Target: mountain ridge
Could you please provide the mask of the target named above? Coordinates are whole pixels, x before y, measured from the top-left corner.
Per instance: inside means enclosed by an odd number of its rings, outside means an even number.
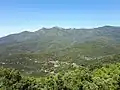
[[[56,27],[48,28],[49,29],[43,28],[38,30],[34,32],[25,31],[20,33],[8,35],[8,36],[0,38],[0,49],[4,51],[2,52],[1,50],[0,53],[6,52],[7,49],[9,53],[10,52],[13,52],[21,50],[24,51],[22,52],[27,51],[36,52],[38,50],[43,51],[48,48],[52,49],[52,48],[56,49],[59,48],[68,47],[74,45],[76,43],[84,43],[88,41],[93,41],[98,39],[99,41],[99,38],[107,38],[114,41],[119,42],[120,38],[119,31],[120,33],[120,29],[119,27],[107,26],[102,26],[104,27],[100,27],[91,29],[65,29],[60,27]],[[14,51],[11,51],[12,50]]]
[[[83,30],[89,29],[87,30],[92,29],[107,28],[105,27],[109,28],[113,27],[118,28],[120,28],[120,26],[114,26],[108,25],[104,25],[104,26],[93,28],[95,27],[91,28],[65,28],[57,26],[49,27],[51,28],[42,27],[42,28],[35,31],[27,31],[27,30],[17,33],[9,34],[5,36],[0,37],[0,39],[11,35],[15,35],[25,33],[33,33],[37,32],[41,30],[48,30],[56,28],[59,29],[72,30],[76,29],[79,30],[83,29],[81,30],[85,29]]]

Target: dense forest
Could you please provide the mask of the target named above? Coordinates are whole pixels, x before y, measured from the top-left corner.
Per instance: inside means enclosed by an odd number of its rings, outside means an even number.
[[[55,74],[52,74],[46,77],[38,77],[40,78],[28,77],[22,76],[17,70],[13,69],[4,68],[0,68],[0,90],[119,90],[120,88],[120,63],[115,63],[117,64],[108,64],[103,66],[99,68],[95,68],[92,70],[88,69],[90,68],[79,67],[75,67],[71,70],[69,70],[65,72],[60,72]]]

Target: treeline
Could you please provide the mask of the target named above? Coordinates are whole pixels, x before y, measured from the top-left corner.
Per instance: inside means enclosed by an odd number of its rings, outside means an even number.
[[[69,70],[65,72],[61,72],[54,75],[49,75],[51,76],[37,78],[29,77],[22,76],[18,71],[14,69],[4,68],[0,68],[0,90],[120,90],[120,63],[115,63],[117,64],[109,64],[104,66],[100,68],[95,69],[91,71],[89,69],[82,67],[77,68],[73,70]]]

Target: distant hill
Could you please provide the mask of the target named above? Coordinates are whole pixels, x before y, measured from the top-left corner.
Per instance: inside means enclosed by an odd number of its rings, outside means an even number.
[[[62,49],[68,47],[70,47],[76,44],[93,41],[101,39],[106,40],[111,44],[115,44],[120,42],[120,27],[106,26],[102,27],[101,27],[90,29],[66,29],[57,27],[49,28],[43,28],[39,30],[34,32],[30,32],[26,31],[16,34],[9,35],[5,37],[0,38],[0,53],[21,53],[39,52],[46,50],[57,50]]]

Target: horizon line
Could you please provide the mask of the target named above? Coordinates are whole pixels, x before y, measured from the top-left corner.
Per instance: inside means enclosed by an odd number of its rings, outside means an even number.
[[[56,26],[57,25],[48,27],[44,26],[39,28],[37,28],[31,31],[30,29],[27,29],[20,32],[14,32],[16,33],[12,32],[14,33],[10,33],[6,35],[0,36],[0,38],[5,37],[11,35],[17,34],[25,32],[37,32],[38,30],[47,29],[57,28],[62,29],[94,29],[104,27],[120,27],[120,25],[118,26],[119,25],[114,26],[116,25],[104,25],[92,27],[68,27]]]

